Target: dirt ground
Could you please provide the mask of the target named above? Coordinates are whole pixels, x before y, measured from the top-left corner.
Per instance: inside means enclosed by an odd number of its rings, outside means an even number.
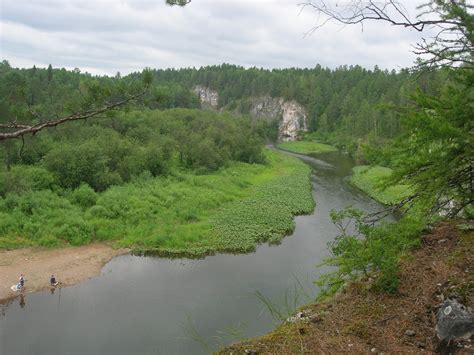
[[[286,322],[270,334],[233,345],[221,351],[222,354],[323,354],[345,353],[366,354],[400,354],[437,353],[450,354],[455,353],[474,354],[474,335],[471,339],[454,342],[448,347],[441,345],[436,337],[435,324],[435,313],[445,298],[454,297],[467,306],[474,308],[474,232],[462,232],[452,223],[442,223],[429,234],[423,236],[423,246],[402,261],[401,283],[398,294],[392,295],[374,292],[370,285],[370,280],[364,280],[346,287],[342,292],[331,299],[321,303],[304,306],[301,309],[306,319],[292,323]]]
[[[53,273],[62,286],[66,286],[75,284],[97,275],[105,264],[114,257],[129,251],[125,249],[114,249],[110,246],[102,243],[97,243],[79,247],[69,247],[58,249],[43,249],[29,248],[7,251],[0,251],[0,303],[18,296],[18,292],[14,292],[9,288],[18,282],[19,275],[23,273],[26,280],[24,292],[29,293],[49,289],[49,277]]]

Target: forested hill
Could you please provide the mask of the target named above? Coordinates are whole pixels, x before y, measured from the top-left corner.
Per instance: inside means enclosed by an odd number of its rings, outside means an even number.
[[[332,70],[318,65],[312,69],[301,69],[295,68],[270,70],[254,68],[247,69],[234,65],[224,64],[219,66],[210,66],[197,69],[170,69],[153,71],[157,82],[176,82],[188,88],[201,85],[217,91],[219,95],[219,107],[231,110],[237,110],[242,113],[247,113],[253,98],[262,96],[281,97],[288,100],[295,100],[306,108],[308,115],[308,127],[311,132],[317,130],[323,133],[337,132],[341,135],[364,137],[371,133],[374,137],[389,138],[396,136],[400,131],[400,122],[394,111],[387,109],[409,101],[409,95],[417,88],[434,95],[442,87],[441,83],[445,80],[442,72],[420,73],[411,73],[407,70],[393,71],[381,70],[376,67],[371,71],[358,66],[345,66]]]
[[[197,84],[218,92],[218,108],[247,114],[255,98],[267,96],[296,101],[306,109],[309,131],[317,131],[322,138],[347,147],[358,139],[377,141],[397,136],[401,130],[400,118],[393,107],[409,103],[411,94],[418,88],[429,94],[437,95],[445,79],[444,73],[440,71],[425,73],[411,73],[407,70],[393,71],[381,70],[376,67],[371,71],[358,66],[345,66],[332,70],[318,65],[311,69],[294,68],[269,70],[256,68],[245,68],[233,65],[224,64],[199,68],[152,70],[154,78],[153,86],[142,102],[152,109],[181,108],[200,108],[200,102],[193,89]],[[50,112],[58,113],[77,96],[81,94],[81,88],[92,81],[100,88],[111,86],[123,86],[124,90],[139,81],[138,72],[122,77],[118,74],[114,77],[99,77],[81,73],[78,69],[71,71],[50,68],[46,69],[14,69],[5,61],[0,64],[0,116],[3,122],[11,122],[16,117],[21,118],[30,114],[27,108],[47,104]]]

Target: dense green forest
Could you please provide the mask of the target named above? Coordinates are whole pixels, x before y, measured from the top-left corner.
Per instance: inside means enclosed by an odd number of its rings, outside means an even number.
[[[428,94],[436,95],[447,77],[442,71],[430,72],[412,72],[408,70],[390,71],[377,68],[370,70],[357,66],[344,66],[332,70],[318,65],[311,69],[301,69],[297,68],[268,70],[256,68],[245,68],[228,64],[212,66],[195,69],[179,69],[153,70],[157,82],[175,82],[189,88],[199,84],[219,92],[219,106],[225,109],[242,113],[248,113],[252,99],[261,96],[282,97],[289,100],[296,100],[307,109],[309,120],[308,125],[310,131],[317,131],[322,138],[340,146],[353,144],[357,138],[364,138],[375,140],[391,139],[401,133],[402,128],[399,114],[393,110],[394,106],[409,104],[411,93],[417,88]]]
[[[445,71],[413,72],[405,69],[398,71],[379,70],[376,66],[372,71],[358,66],[344,66],[332,70],[318,65],[311,69],[273,69],[245,68],[228,64],[201,68],[150,70],[155,82],[145,96],[139,99],[140,103],[152,109],[183,108],[200,108],[199,99],[192,90],[198,84],[217,91],[219,95],[219,109],[248,115],[252,100],[260,96],[282,97],[288,100],[295,100],[306,108],[308,115],[308,127],[310,131],[317,131],[319,138],[352,152],[356,151],[361,143],[382,144],[403,132],[400,112],[393,108],[412,104],[411,94],[418,89],[429,95],[438,95],[448,76]],[[140,74],[134,73],[122,78],[119,73],[113,78],[92,76],[88,74],[81,74],[79,70],[69,71],[62,69],[13,69],[5,62],[0,65],[0,74],[3,78],[0,90],[3,94],[0,109],[2,120],[9,121],[16,117],[32,117],[31,110],[44,110],[45,102],[51,112],[57,113],[66,104],[72,106],[78,93],[97,95],[104,87],[108,88],[111,99],[120,97],[128,89],[140,82]],[[276,139],[275,131],[267,128],[268,139]]]

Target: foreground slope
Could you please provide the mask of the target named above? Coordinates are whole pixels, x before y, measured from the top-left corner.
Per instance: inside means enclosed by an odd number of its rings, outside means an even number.
[[[372,289],[370,279],[351,284],[336,296],[323,302],[304,306],[302,310],[305,319],[294,322],[286,322],[268,335],[235,345],[221,351],[222,354],[260,353],[264,354],[339,353],[417,353],[422,351],[435,352],[439,346],[435,333],[435,314],[438,306],[448,297],[456,297],[464,304],[471,307],[474,305],[474,274],[471,269],[474,264],[474,232],[462,232],[456,225],[460,222],[446,222],[439,225],[431,232],[422,237],[422,246],[402,261],[400,286],[398,294],[379,293]],[[464,353],[472,353],[472,344],[468,341],[462,341],[452,349]]]

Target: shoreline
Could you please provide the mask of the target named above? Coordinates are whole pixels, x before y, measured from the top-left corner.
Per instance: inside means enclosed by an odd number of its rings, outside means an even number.
[[[0,251],[0,305],[20,296],[22,293],[13,291],[9,288],[17,282],[19,276],[22,272],[26,278],[24,294],[29,294],[50,289],[49,280],[50,275],[54,274],[61,283],[61,287],[71,286],[99,275],[104,265],[117,256],[130,252],[130,249],[114,249],[110,244],[102,243],[95,243],[77,247],[64,247],[55,249],[33,248],[26,248]]]

